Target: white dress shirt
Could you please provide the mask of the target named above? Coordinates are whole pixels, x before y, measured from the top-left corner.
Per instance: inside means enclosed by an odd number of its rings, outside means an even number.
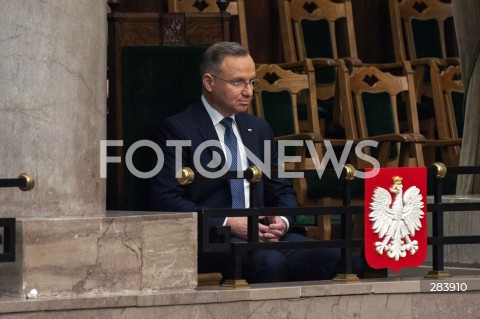
[[[220,122],[224,117],[209,104],[202,94],[201,99],[205,108],[211,119],[221,144],[225,156],[226,158],[226,153],[224,141],[225,128]],[[232,127],[237,140],[241,162],[241,167],[238,169],[244,171],[248,166],[248,162],[246,154],[245,147],[243,143],[240,135],[238,129],[235,119],[235,115],[232,115],[233,123]],[[249,208],[250,202],[250,191],[249,182],[244,178],[244,188],[245,208]],[[289,228],[289,222],[287,218],[283,216],[279,216],[285,222],[287,227],[286,230],[290,229]],[[224,226],[227,224],[228,216],[224,222]]]

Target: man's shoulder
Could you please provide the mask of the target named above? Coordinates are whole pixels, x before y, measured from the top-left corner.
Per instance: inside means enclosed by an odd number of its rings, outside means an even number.
[[[185,121],[194,120],[195,118],[195,109],[202,105],[200,101],[201,100],[199,100],[192,103],[182,110],[174,114],[167,117],[163,120],[163,122],[170,123],[184,123]]]
[[[247,113],[238,113],[236,116],[236,121],[241,125],[245,125],[252,126],[258,128],[263,128],[265,129],[270,130],[270,127],[268,123],[265,119],[258,117],[258,116]]]

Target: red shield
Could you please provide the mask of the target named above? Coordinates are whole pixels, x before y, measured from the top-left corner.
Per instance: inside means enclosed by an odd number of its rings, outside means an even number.
[[[401,268],[420,266],[423,263],[427,253],[426,190],[426,179],[427,169],[423,166],[413,168],[382,168],[375,177],[365,179],[365,255],[368,263],[373,269],[389,268],[396,272]],[[367,168],[366,172],[372,170]]]

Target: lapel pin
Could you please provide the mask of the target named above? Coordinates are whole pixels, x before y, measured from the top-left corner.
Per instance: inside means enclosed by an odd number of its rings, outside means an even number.
[[[246,130],[249,132],[252,132],[252,129],[250,128]]]

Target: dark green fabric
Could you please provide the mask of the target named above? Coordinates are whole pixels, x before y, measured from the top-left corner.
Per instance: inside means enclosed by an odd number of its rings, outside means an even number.
[[[464,94],[459,92],[452,92],[452,102],[453,102],[455,118],[458,134],[459,137],[463,137],[464,123],[464,119],[463,104]]]
[[[321,180],[317,179],[309,178],[307,180],[308,189],[307,190],[307,197],[311,199],[326,197],[339,198],[343,197],[343,181],[336,178],[331,178],[323,176]],[[364,191],[364,180],[356,178],[351,183],[352,197],[357,198],[363,197]]]
[[[301,28],[303,33],[306,55],[308,57],[320,57],[333,58],[333,51],[332,40],[330,34],[330,30],[329,26],[328,21],[324,19],[320,20],[305,20],[305,19],[301,21]]]
[[[326,198],[330,197],[333,198],[342,198],[344,192],[343,187],[343,180],[340,179],[322,176],[322,179],[314,178],[306,178],[307,186],[307,197],[311,199]],[[352,198],[363,198],[364,194],[364,179],[354,179],[351,183],[351,194]],[[315,222],[315,215],[298,215],[294,223],[302,225],[313,225]],[[331,222],[339,222],[341,217],[340,215],[334,215],[331,215]]]
[[[334,58],[333,49],[333,44],[330,32],[330,28],[327,20],[324,19],[320,20],[301,20],[301,26],[304,38],[305,52],[307,58]],[[336,80],[336,71],[335,67],[323,67],[321,68],[316,68],[315,73],[315,80],[317,84],[334,83]]]
[[[123,115],[124,125],[124,152],[135,142],[143,139],[152,140],[155,127],[163,119],[182,110],[201,95],[201,82],[198,70],[202,54],[206,48],[202,46],[175,47],[163,46],[133,46],[124,48],[122,52]],[[124,210],[148,210],[148,204],[149,184],[148,180],[136,177],[124,166],[124,185],[125,191]],[[156,156],[153,150],[147,147],[141,147],[136,150],[133,157],[133,164],[137,170],[145,172],[151,171],[156,163]]]
[[[442,39],[441,39],[437,21],[434,18],[429,20],[412,20],[411,24],[414,37],[414,42],[417,58],[433,57],[442,58],[442,54],[441,45]]]
[[[422,102],[417,104],[417,111],[419,120],[424,119],[431,118],[435,116],[435,112],[433,104],[433,100],[424,96],[421,97]],[[398,96],[397,101],[397,112],[399,121],[406,121],[407,119],[406,102]]]
[[[327,19],[320,19],[318,20],[302,20],[301,25],[305,47],[305,53],[307,58],[334,58],[333,49],[333,44],[330,32],[330,28]],[[329,84],[334,84],[336,80],[336,67],[315,67],[315,81],[316,85]],[[333,112],[333,99],[331,100],[323,101],[319,101],[318,108],[319,118],[328,120],[332,120]]]
[[[298,215],[295,217],[295,221],[294,224],[297,225],[314,225],[315,223],[315,215]]]
[[[295,133],[293,107],[290,93],[288,91],[274,92],[262,91],[261,96],[263,105],[264,117],[269,123],[271,126],[275,136],[281,136]]]
[[[362,96],[368,136],[372,136],[395,133],[394,127],[394,120],[393,109],[391,104],[390,95],[387,93],[363,93]],[[397,156],[397,147],[393,143],[390,152],[390,158],[393,158]],[[379,152],[379,147],[375,148],[371,148],[371,154],[373,157],[377,157]]]
[[[334,98],[323,101],[319,100],[317,102],[318,108],[317,106],[319,118],[324,118],[331,121],[332,117],[333,108],[334,102]],[[301,120],[306,120],[308,119],[307,106],[306,104],[298,104],[297,107],[298,115],[298,119]]]
[[[411,24],[414,39],[415,51],[417,58],[428,58],[433,57],[442,58],[442,50],[441,45],[442,41],[437,21],[434,18],[429,20],[412,20]],[[431,82],[429,68],[428,64],[425,68],[425,75],[423,81],[427,84]]]

